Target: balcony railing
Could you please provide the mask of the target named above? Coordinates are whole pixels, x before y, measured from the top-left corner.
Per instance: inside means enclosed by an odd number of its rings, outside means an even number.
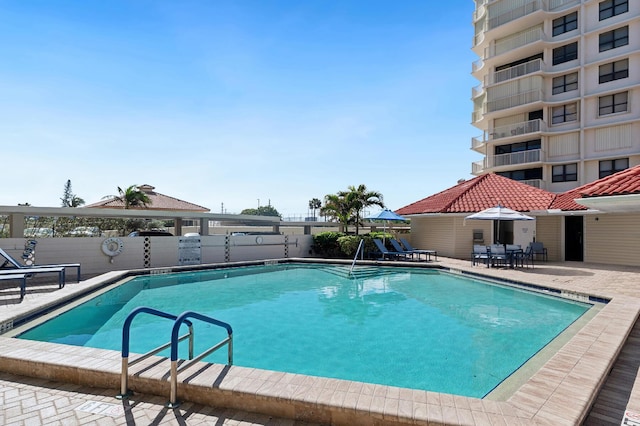
[[[581,0],[549,0],[549,5],[548,7],[550,11],[554,11],[554,10],[562,8],[567,7],[567,8],[576,4],[579,4]]]
[[[485,85],[495,84],[517,78],[526,75],[540,71],[543,67],[543,63],[542,59],[537,59],[506,69],[489,74],[485,78]]]
[[[480,109],[481,110],[476,110],[472,112],[472,123],[475,123],[479,121],[483,118],[484,112],[484,111]]]
[[[485,144],[486,140],[482,134],[481,136],[473,137],[472,136],[471,147],[473,149],[478,149],[482,147]]]
[[[478,59],[472,63],[472,73],[474,73],[476,72],[484,66],[484,63],[482,59]]]
[[[487,168],[529,163],[539,162],[541,157],[541,149],[537,149],[497,155],[487,157]]]
[[[541,90],[532,90],[522,93],[521,93],[487,102],[486,108],[487,112],[493,112],[506,109],[539,101],[543,98]]]
[[[484,86],[481,84],[477,86],[472,88],[472,99],[477,97],[483,94],[484,92]]]
[[[540,179],[531,179],[527,180],[522,180],[518,182],[523,183],[540,189],[544,189],[543,186],[543,181]]]
[[[481,174],[484,170],[484,161],[478,161],[472,163],[472,174],[477,175],[477,174]]]
[[[493,29],[497,27],[532,13],[542,8],[541,0],[531,0],[523,5],[490,18],[488,26],[489,29]],[[491,15],[491,8],[488,9]]]
[[[544,32],[541,25],[534,27],[510,37],[501,40],[488,46],[485,50],[484,59],[503,54],[521,47],[544,39]]]
[[[498,127],[485,131],[485,136],[486,140],[494,140],[524,134],[534,133],[543,130],[544,122],[540,119],[536,119]]]

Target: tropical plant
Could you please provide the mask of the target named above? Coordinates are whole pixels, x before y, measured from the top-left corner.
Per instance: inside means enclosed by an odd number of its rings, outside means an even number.
[[[371,206],[376,205],[384,209],[383,197],[381,193],[376,191],[369,191],[365,185],[362,184],[357,187],[353,186],[348,186],[348,192],[343,192],[352,210],[355,217],[353,219],[356,229],[356,235],[358,235],[362,217],[361,216],[364,209]]]
[[[117,200],[123,203],[125,209],[135,208],[138,207],[145,208],[153,202],[146,193],[139,189],[138,185],[132,185],[123,190],[121,187],[117,187],[119,195],[109,195],[102,198],[112,198]]]
[[[317,209],[321,208],[322,204],[321,200],[318,199],[318,198],[314,198],[310,200],[308,206],[311,211],[312,209],[312,216],[315,220],[315,213]]]
[[[323,216],[326,216],[336,220],[343,226],[346,232],[347,227],[351,218],[352,208],[349,204],[347,199],[343,193],[339,193],[337,194],[329,194],[324,197],[324,206],[321,207],[320,212]]]

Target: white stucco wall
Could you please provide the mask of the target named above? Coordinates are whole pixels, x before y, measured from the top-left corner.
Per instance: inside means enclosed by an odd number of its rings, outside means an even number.
[[[81,263],[83,276],[95,275],[114,270],[135,269],[145,268],[145,237],[121,237],[125,247],[120,254],[112,258],[104,254],[101,247],[105,238],[95,237],[93,238],[48,238],[38,239],[35,251],[35,259],[37,264],[62,263]],[[201,264],[238,261],[308,256],[311,249],[312,235],[297,235],[293,236],[277,235],[263,235],[261,240],[257,240],[257,236],[237,236],[214,235],[201,237]],[[178,247],[179,237],[149,237],[149,267],[166,267],[178,265]],[[0,238],[0,247],[18,260],[22,259],[26,238]],[[75,279],[74,275],[70,273],[69,279]]]

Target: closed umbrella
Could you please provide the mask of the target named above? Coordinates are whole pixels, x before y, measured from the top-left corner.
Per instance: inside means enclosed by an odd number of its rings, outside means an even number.
[[[476,213],[470,215],[465,217],[465,220],[498,220],[498,235],[500,235],[500,222],[504,220],[534,220],[534,218],[526,215],[517,211],[498,205],[498,206],[486,209]]]

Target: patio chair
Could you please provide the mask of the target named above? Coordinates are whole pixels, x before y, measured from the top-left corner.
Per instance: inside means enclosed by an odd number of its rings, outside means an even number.
[[[386,248],[382,241],[379,239],[373,239],[373,241],[376,246],[378,250],[382,255],[382,258],[378,260],[385,260],[385,258],[396,260],[401,258],[406,260],[407,255],[403,253],[392,251]]]
[[[474,245],[471,257],[472,266],[474,266],[481,261],[488,267],[490,266],[490,259],[491,253],[489,247],[482,245]]]
[[[529,246],[530,247],[534,257],[536,257],[541,256],[544,261],[547,261],[547,249],[544,247],[542,242],[531,242]]]
[[[414,252],[409,250],[405,250],[395,239],[391,238],[389,240],[394,250],[398,253],[404,254],[406,256],[411,256],[412,261],[413,260],[414,254]]]
[[[509,257],[507,253],[504,245],[500,244],[495,244],[490,247],[490,262],[491,266],[507,266],[509,259]]]
[[[513,256],[514,266],[527,267],[528,269],[529,263],[533,269],[534,265],[534,255],[530,245],[523,251],[515,252]]]
[[[429,250],[417,249],[413,248],[409,242],[404,238],[400,238],[400,242],[401,242],[405,249],[418,255],[418,260],[422,254],[425,254],[425,260],[430,261],[432,255],[434,256],[436,261],[437,261],[437,251],[435,250]]]
[[[79,263],[48,264],[42,264],[36,265],[26,266],[20,263],[14,258],[6,252],[0,247],[0,255],[6,260],[0,264],[0,270],[7,271],[13,270],[14,273],[19,272],[25,272],[26,269],[47,268],[54,268],[58,267],[71,268],[77,268],[77,281],[80,282],[81,278],[81,264]],[[20,271],[15,271],[15,269],[20,269]]]

